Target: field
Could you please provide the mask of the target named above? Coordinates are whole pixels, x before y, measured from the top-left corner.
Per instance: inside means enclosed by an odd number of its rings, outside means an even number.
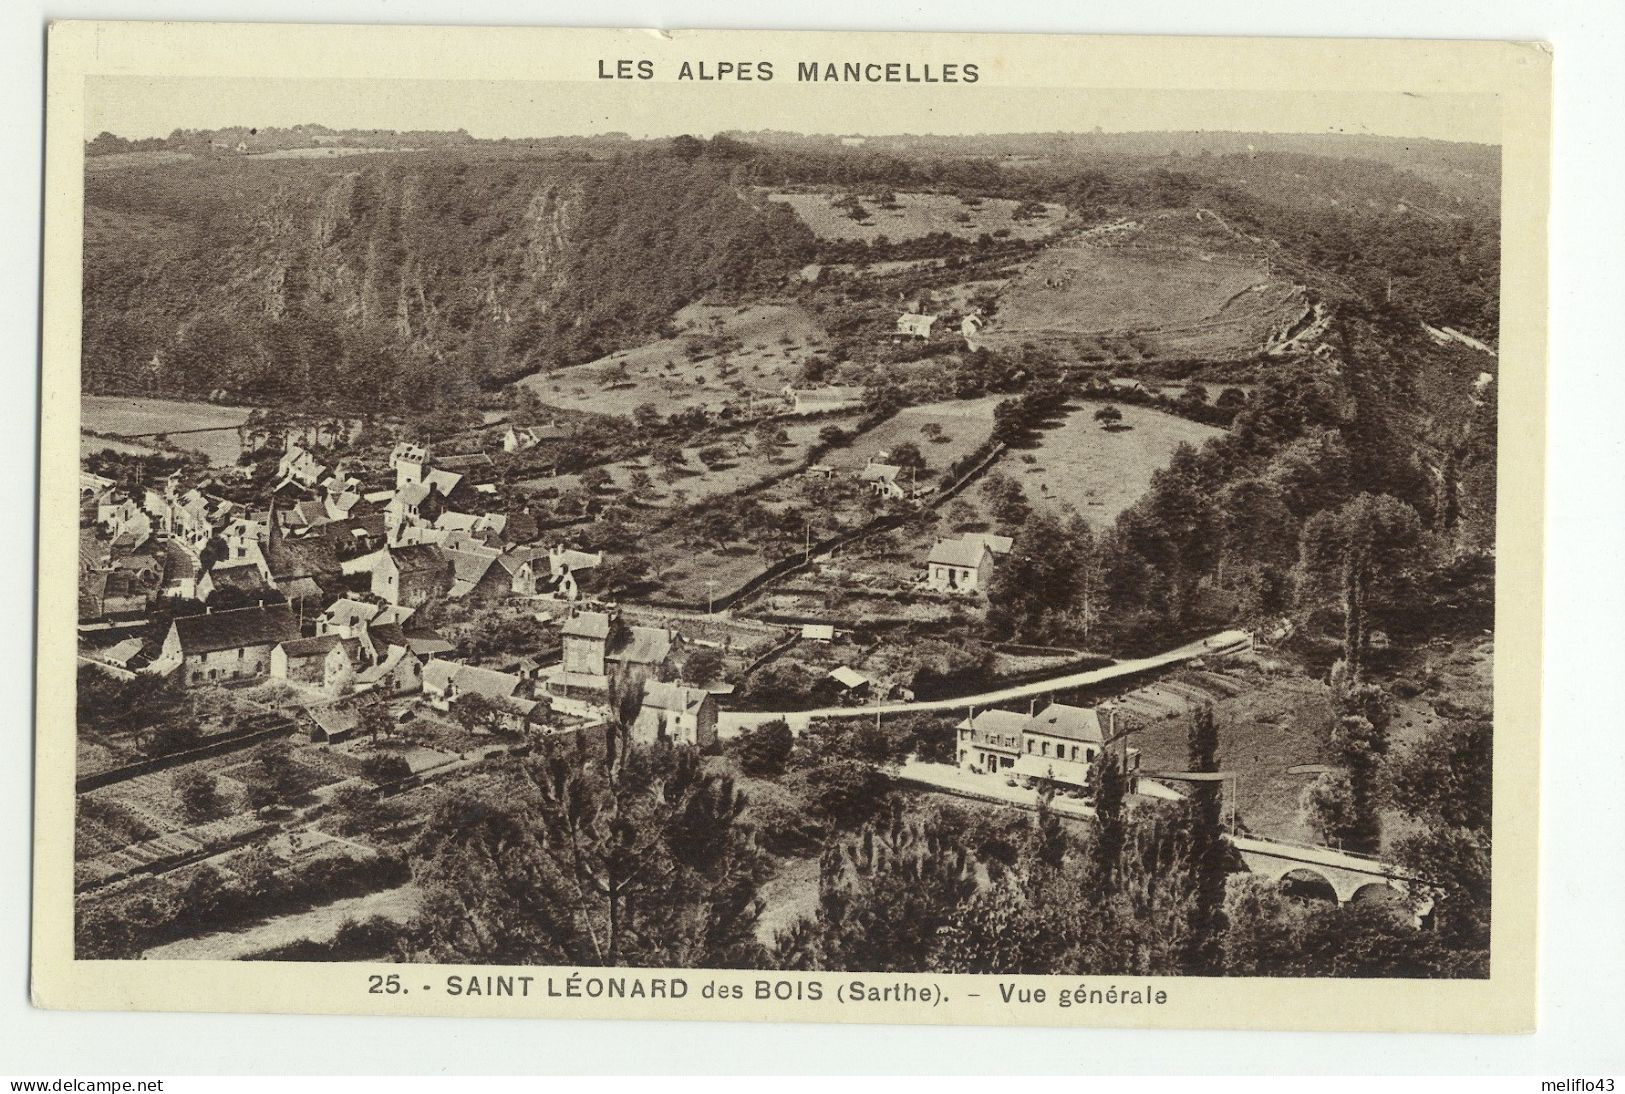
[[[642,403],[652,403],[666,415],[695,406],[714,411],[731,402],[746,403],[750,397],[781,396],[783,387],[796,378],[805,359],[825,346],[825,332],[805,310],[793,305],[757,304],[741,307],[691,305],[676,313],[677,334],[631,350],[620,351],[586,364],[531,376],[521,381],[551,407],[625,416]]]
[[[669,471],[656,465],[648,455],[603,466],[613,481],[606,490],[638,505],[663,509],[691,505],[721,494],[740,490],[796,468],[805,461],[807,450],[818,441],[818,432],[830,424],[848,424],[846,419],[824,418],[812,423],[786,424],[787,445],[763,447],[754,436],[735,444],[733,438],[682,449],[687,463]],[[525,480],[524,485],[531,487],[552,487],[565,492],[581,485],[578,473]],[[728,454],[726,459],[709,468],[699,459],[699,453],[718,446]],[[652,480],[648,490],[637,494],[632,487],[632,478],[641,471]]]
[[[234,464],[242,449],[236,427],[248,419],[248,408],[171,400],[120,396],[86,395],[81,397],[82,428],[98,434],[149,440],[152,434],[169,433],[171,443],[179,447],[203,452],[216,465]],[[127,445],[98,438],[82,439],[82,448],[126,450]]]
[[[1100,404],[1084,403],[1072,411],[1062,425],[1043,434],[1035,447],[1025,453],[1008,453],[1001,462],[1001,468],[1023,485],[1030,500],[1069,504],[1098,528],[1108,524],[1148,490],[1153,472],[1166,465],[1180,442],[1199,446],[1223,430],[1152,409],[1126,404],[1121,405],[1123,429],[1106,431],[1092,416]]]
[[[859,471],[869,458],[895,450],[898,445],[912,441],[919,449],[927,465],[920,481],[931,481],[952,463],[971,453],[988,439],[992,429],[994,409],[1002,397],[991,396],[978,399],[940,402],[907,407],[890,419],[829,454],[824,461],[841,472]]]
[[[844,191],[770,192],[770,200],[787,203],[820,239],[873,241],[882,235],[893,242],[913,239],[940,232],[968,240],[1003,230],[1013,238],[1032,241],[1052,234],[1066,217],[1065,207],[1052,204],[1030,218],[1018,221],[1011,216],[1020,204],[1011,200],[988,198],[969,203],[954,195],[923,193],[895,193],[896,208],[886,208],[867,194],[859,194],[858,200],[868,215],[856,220],[838,203],[846,200]]]
[[[1090,232],[1050,248],[1031,261],[1001,294],[996,315],[980,334],[980,340],[993,347],[1045,342],[1094,358],[1156,359],[1201,357],[1216,359],[1246,356],[1284,337],[1308,312],[1308,302],[1296,286],[1270,276],[1263,260],[1205,225],[1159,223],[1150,227],[1132,225]]]

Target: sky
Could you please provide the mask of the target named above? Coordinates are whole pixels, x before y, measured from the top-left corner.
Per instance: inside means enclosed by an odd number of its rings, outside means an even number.
[[[958,134],[1015,132],[1192,130],[1291,133],[1342,133],[1499,143],[1500,119],[1496,97],[1484,94],[1075,89],[982,83],[955,85],[801,84],[781,67],[774,82],[741,84],[680,82],[436,80],[91,76],[87,81],[86,138],[106,130],[127,138],[166,136],[176,128],[208,129],[242,125],[274,128],[316,122],[336,129],[465,130],[480,138],[568,136],[618,131],[637,137],[774,129],[807,133]]]

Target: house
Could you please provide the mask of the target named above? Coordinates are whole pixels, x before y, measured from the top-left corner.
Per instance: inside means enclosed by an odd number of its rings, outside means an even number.
[[[838,666],[829,671],[826,678],[833,681],[843,697],[857,697],[867,692],[871,686],[871,682],[866,676],[847,666]]]
[[[283,533],[274,504],[269,514],[267,537],[263,553],[271,584],[292,603],[325,599],[325,587],[339,584],[343,569],[329,537],[319,532]]]
[[[468,546],[456,549],[441,548],[442,553],[450,564],[452,579],[446,595],[448,600],[482,603],[499,600],[512,592],[512,577],[505,568],[496,564],[501,552],[490,548]]]
[[[938,318],[936,314],[922,314],[910,312],[898,317],[895,333],[898,336],[914,338],[927,341],[931,335],[931,330]]]
[[[492,703],[504,712],[502,721],[506,728],[517,730],[523,728],[541,704],[518,694],[523,680],[518,675],[436,659],[428,662],[422,670],[423,692],[430,705],[440,711],[450,711],[461,697],[478,696]]]
[[[235,593],[248,600],[263,599],[272,589],[265,571],[259,563],[251,560],[239,561],[223,561],[216,564],[196,582],[196,594],[198,599],[208,603],[218,592]]]
[[[287,604],[265,605],[177,618],[172,622],[156,664],[164,671],[179,670],[181,682],[187,685],[267,676],[270,670],[272,653],[278,644],[300,638],[298,625]]]
[[[355,663],[360,643],[356,638],[345,639],[332,634],[283,641],[272,650],[270,668],[271,678],[321,689],[333,695],[342,694],[349,689],[355,679]]]
[[[594,611],[581,611],[573,614],[565,623],[561,631],[562,647],[562,662],[565,672],[602,677],[607,675],[606,652],[612,628],[620,623],[618,615]]]
[[[866,484],[876,496],[891,499],[901,499],[906,495],[901,484],[897,481],[902,469],[898,466],[876,461],[872,457],[859,473],[859,479]]]
[[[353,699],[301,707],[299,719],[312,743],[337,743],[355,736],[361,729],[360,704]]]
[[[926,573],[926,586],[936,591],[970,594],[984,590],[991,577],[993,566],[993,553],[985,542],[978,538],[964,537],[959,539],[937,541],[928,555]]]
[[[410,641],[403,634],[401,642],[384,641],[383,627],[372,634],[375,650],[382,653],[377,663],[356,673],[354,685],[357,690],[374,690],[387,694],[411,693],[422,689],[423,658],[412,649]],[[450,644],[446,642],[448,649],[440,652],[449,652]]]
[[[527,450],[547,441],[567,439],[571,434],[569,430],[555,422],[542,426],[527,428],[517,428],[510,425],[503,434],[502,445],[504,451],[510,453]]]
[[[642,704],[631,728],[632,740],[645,744],[663,741],[688,745],[703,750],[714,749],[717,737],[717,700],[708,690],[654,680],[645,682]]]
[[[820,463],[815,463],[810,465],[805,469],[804,474],[808,479],[828,480],[833,478],[836,470],[832,466]]]
[[[1014,773],[1032,783],[1049,783],[1080,789],[1088,787],[1090,767],[1105,745],[1106,737],[1098,710],[1051,702],[1046,708],[1027,721],[1022,730],[1023,751],[1013,767]],[[1137,766],[1138,750],[1129,750],[1131,768]],[[1107,711],[1108,723],[1114,715]]]
[[[819,413],[846,409],[861,405],[864,399],[864,394],[861,388],[849,386],[832,386],[812,388],[798,388],[787,384],[782,393],[791,401],[791,413],[798,415]]]
[[[578,611],[566,620],[561,630],[563,658],[560,665],[546,678],[546,689],[556,708],[569,713],[585,714],[604,705],[608,699],[610,675],[634,670],[656,678],[682,640],[679,635],[667,628],[626,625],[618,612]]]
[[[309,488],[321,481],[326,469],[317,459],[313,453],[297,443],[289,443],[279,462],[277,474],[277,486],[273,489],[280,489],[285,485],[291,484],[300,488]]]
[[[974,350],[978,347],[976,336],[984,325],[984,321],[979,314],[973,312],[962,317],[960,324],[960,332],[968,347]]]
[[[422,482],[430,464],[430,452],[428,447],[404,441],[397,444],[392,450],[389,463],[396,475],[396,490]]]
[[[959,768],[968,771],[995,772],[1012,768],[1022,751],[1022,732],[1029,717],[1018,712],[990,709],[981,711],[959,723],[957,730],[957,752]]]
[[[346,597],[335,601],[316,620],[316,635],[335,635],[345,638],[360,638],[370,623],[380,614],[380,606]]]
[[[1009,772],[1029,785],[1048,784],[1071,789],[1088,789],[1091,766],[1116,735],[1114,711],[1051,703],[1035,715],[999,710],[985,710],[961,722],[957,728],[957,756],[960,769],[976,772]],[[1129,771],[1139,768],[1139,750],[1127,749],[1124,754]]]
[[[116,667],[129,670],[137,657],[141,654],[144,647],[143,639],[131,637],[123,640],[101,651],[96,655],[99,660]]]
[[[1012,537],[988,533],[980,533],[968,532],[962,534],[961,539],[968,542],[982,542],[996,558],[1008,555],[1014,545]]]
[[[438,546],[429,543],[389,548],[381,554],[372,571],[371,593],[389,603],[416,607],[436,597],[445,595],[452,585],[452,565]]]
[[[834,638],[834,625],[809,623],[802,626],[800,636],[804,640],[826,642],[831,642]]]

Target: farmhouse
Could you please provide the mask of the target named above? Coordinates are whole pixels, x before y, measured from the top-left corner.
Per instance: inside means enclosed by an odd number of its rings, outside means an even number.
[[[642,705],[631,728],[632,738],[641,744],[663,741],[689,745],[704,750],[711,749],[716,744],[717,700],[708,690],[652,680],[645,683]]]
[[[165,672],[180,669],[180,680],[186,685],[266,676],[270,670],[273,651],[277,644],[300,638],[298,625],[287,605],[277,604],[183,617],[173,620],[156,664]]]
[[[991,576],[994,556],[984,542],[965,539],[937,541],[929,554],[927,562],[926,585],[933,590],[965,594],[971,594],[984,590]]]
[[[936,314],[921,314],[912,312],[903,314],[898,318],[895,332],[897,336],[908,337],[927,341],[931,335],[931,330],[938,318]]]
[[[876,496],[889,499],[901,499],[906,495],[901,484],[897,481],[901,471],[900,466],[878,462],[871,459],[859,473],[859,479],[866,484]]]

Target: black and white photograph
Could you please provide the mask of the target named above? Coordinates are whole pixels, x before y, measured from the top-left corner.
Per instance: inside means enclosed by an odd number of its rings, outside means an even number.
[[[740,999],[877,1005],[984,993],[1015,1022],[1043,977],[1056,1023],[1155,1008],[1192,981],[1488,980],[1514,954],[1492,947],[1498,735],[1534,740],[1536,708],[1498,719],[1498,519],[1509,504],[1502,475],[1503,98],[1493,93],[1071,90],[1018,85],[970,39],[903,56],[879,37],[843,54],[779,39],[775,48],[717,50],[700,36],[648,55],[607,37],[570,55],[575,83],[356,76],[87,75],[78,141],[77,362],[77,586],[72,747],[72,961],[365,967],[378,987],[444,997],[565,993],[562,969],[603,999],[698,996],[707,970],[746,972]],[[1539,355],[1508,358],[1509,375],[1539,384]],[[65,512],[67,482],[46,482],[41,504]]]

